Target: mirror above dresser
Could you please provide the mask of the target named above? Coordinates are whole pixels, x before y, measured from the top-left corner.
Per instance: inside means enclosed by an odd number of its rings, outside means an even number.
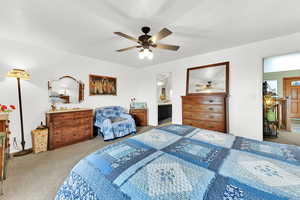
[[[84,84],[83,82],[78,80],[71,76],[63,76],[56,80],[48,81],[48,85],[49,99],[53,107],[57,104],[77,104],[83,101],[84,99]]]

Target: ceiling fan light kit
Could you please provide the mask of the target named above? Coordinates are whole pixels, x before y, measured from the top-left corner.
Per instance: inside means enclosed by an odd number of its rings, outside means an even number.
[[[144,59],[146,57],[150,60],[152,60],[154,56],[152,50],[148,49],[141,49],[139,52],[139,57],[140,59]]]
[[[117,35],[133,41],[139,43],[137,44],[139,45],[130,47],[117,50],[117,52],[121,52],[129,50],[136,48],[142,48],[139,52],[139,58],[143,60],[146,56],[149,60],[152,60],[154,56],[152,51],[151,48],[158,48],[168,50],[176,51],[180,48],[179,46],[164,44],[157,43],[157,41],[161,40],[166,37],[173,33],[172,32],[166,28],[164,28],[159,32],[152,36],[147,34],[151,31],[149,27],[142,27],[141,31],[145,34],[140,36],[137,39],[121,32],[115,32],[113,33]]]

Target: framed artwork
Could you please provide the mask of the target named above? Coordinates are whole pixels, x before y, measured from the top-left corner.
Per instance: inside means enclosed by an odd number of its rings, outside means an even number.
[[[99,95],[117,95],[117,79],[114,77],[103,76],[95,75],[89,75],[89,94],[90,96]]]
[[[222,62],[224,63],[220,63],[203,66],[196,67],[190,68],[187,69],[187,78],[186,91],[186,95],[211,94],[228,94],[229,84],[229,62]]]

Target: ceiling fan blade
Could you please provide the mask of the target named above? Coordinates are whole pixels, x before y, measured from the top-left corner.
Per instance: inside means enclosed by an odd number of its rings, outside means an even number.
[[[117,50],[115,51],[120,52],[121,52],[129,50],[136,48],[140,48],[142,46],[134,46],[126,48],[125,48]]]
[[[113,33],[122,37],[126,38],[135,42],[139,42],[139,40],[133,37],[128,35],[121,32],[115,32]]]
[[[163,28],[162,30],[154,35],[150,38],[148,39],[150,40],[154,43],[155,43],[160,40],[166,37],[171,34],[172,34],[172,32],[166,28]]]
[[[179,46],[173,45],[163,44],[155,44],[154,47],[162,49],[171,50],[176,51],[181,47]]]

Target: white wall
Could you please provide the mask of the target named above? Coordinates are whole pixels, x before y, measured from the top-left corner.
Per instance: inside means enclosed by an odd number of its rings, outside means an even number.
[[[45,112],[49,110],[47,81],[59,78],[64,75],[70,75],[85,83],[85,100],[83,104],[69,106],[88,107],[94,108],[102,106],[113,105],[120,105],[128,108],[130,99],[134,95],[136,88],[133,71],[136,69],[125,67],[120,65],[79,56],[63,52],[22,44],[17,42],[0,39],[0,104],[15,104],[18,108],[17,83],[15,79],[5,77],[6,73],[13,67],[17,67],[25,69],[31,74],[31,81],[22,81],[23,112],[25,137],[26,143],[26,148],[31,147],[31,138],[30,131],[35,128],[39,123],[45,119]],[[118,91],[118,96],[88,96],[88,74],[94,74],[112,76],[117,77]],[[20,130],[19,109],[11,113],[11,144],[13,137],[16,137],[20,148]],[[12,144],[11,151],[16,151]]]
[[[262,140],[262,96],[263,58],[271,56],[284,54],[299,51],[300,47],[300,33],[278,38],[272,39],[238,47],[195,56],[161,64],[146,68],[139,71],[140,85],[140,89],[137,95],[138,100],[145,101],[148,103],[149,111],[149,122],[153,125],[157,125],[157,105],[155,104],[156,96],[156,74],[163,72],[172,72],[173,90],[173,96],[172,100],[173,106],[173,123],[181,123],[182,120],[181,115],[182,115],[181,100],[180,96],[185,95],[186,83],[186,69],[192,67],[227,61],[230,61],[230,86],[229,109],[229,122],[230,132],[237,135],[255,139]]]

